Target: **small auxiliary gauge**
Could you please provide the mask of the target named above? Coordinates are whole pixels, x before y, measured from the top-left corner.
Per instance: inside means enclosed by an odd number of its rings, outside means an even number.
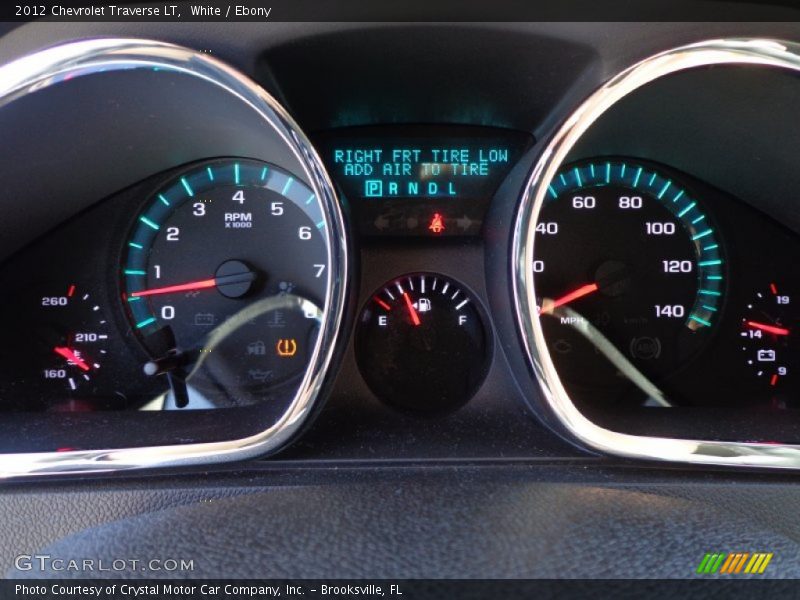
[[[390,281],[375,292],[362,310],[355,339],[355,346],[359,367],[366,382],[375,395],[396,407],[419,412],[441,412],[460,406],[471,398],[485,378],[490,352],[488,335],[474,297],[460,284],[452,279],[436,273],[413,273]]]
[[[107,322],[100,305],[96,304],[90,293],[80,290],[74,285],[69,285],[65,295],[47,295],[42,297],[40,310],[50,318],[47,327],[41,330],[41,341],[51,353],[42,370],[42,376],[46,382],[55,382],[66,387],[67,392],[75,393],[79,387],[88,385],[100,369],[109,336]]]
[[[740,335],[743,339],[742,349],[746,356],[746,363],[757,379],[772,388],[780,388],[791,374],[791,366],[797,364],[797,354],[790,344],[794,325],[791,312],[792,306],[792,297],[788,291],[777,283],[771,283],[768,288],[758,291],[747,306],[745,315],[742,319],[742,330]]]
[[[21,305],[28,311],[8,319],[5,328],[5,343],[0,350],[0,377],[4,377],[0,394],[3,410],[46,410],[75,411],[94,410],[106,405],[112,398],[115,404],[126,399],[123,395],[116,392],[116,383],[106,370],[106,362],[113,337],[113,328],[109,325],[106,306],[98,293],[82,283],[43,282],[34,284],[18,293],[26,300]]]

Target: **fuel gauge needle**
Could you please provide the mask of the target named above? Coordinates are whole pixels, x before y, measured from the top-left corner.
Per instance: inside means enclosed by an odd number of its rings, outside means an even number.
[[[411,300],[407,292],[404,292],[403,295],[412,320],[412,323],[416,326],[421,326],[421,321],[416,309],[415,309]]]
[[[84,371],[90,371],[90,366],[77,355],[74,351],[67,347],[55,347],[54,349],[55,353],[61,356],[72,363],[79,368]]]

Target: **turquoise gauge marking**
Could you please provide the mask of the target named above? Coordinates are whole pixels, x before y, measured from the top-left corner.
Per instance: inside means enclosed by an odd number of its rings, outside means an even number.
[[[662,174],[659,170],[636,162],[619,160],[595,161],[571,165],[561,170],[549,183],[546,189],[545,202],[554,202],[569,194],[597,187],[617,186],[626,190],[634,189],[640,193],[645,202],[656,202],[671,215],[676,224],[682,226],[693,245],[696,258],[694,262],[698,288],[694,306],[686,306],[686,326],[692,330],[710,326],[716,317],[724,290],[725,266],[714,229],[708,225],[710,220],[701,202],[693,198],[690,191],[683,187],[680,178],[670,178]],[[591,216],[591,210],[585,210],[586,217]]]
[[[689,212],[696,206],[696,202],[692,202],[684,208],[679,212],[677,216],[679,217],[683,217]]]
[[[690,319],[695,321],[705,326],[711,326],[711,322],[710,322],[695,315],[690,315]]]
[[[151,277],[154,273],[152,248],[164,238],[173,223],[172,218],[179,211],[194,211],[196,199],[213,190],[227,186],[235,186],[271,191],[284,197],[287,212],[290,203],[304,214],[310,227],[319,231],[313,234],[327,239],[329,233],[322,207],[312,188],[279,167],[244,158],[207,160],[178,174],[152,195],[145,207],[133,218],[134,225],[126,241],[125,252],[119,273],[132,328],[148,333],[161,325],[162,321],[157,302],[152,297],[134,296],[133,294],[158,285]],[[209,204],[206,219],[215,215],[221,218],[221,214],[212,212]],[[274,194],[263,194],[264,202],[271,202]],[[248,235],[246,228],[234,235]],[[253,203],[251,211],[260,209]],[[269,212],[269,204],[261,209]]]
[[[186,192],[190,197],[194,197],[194,193],[193,190],[185,177],[182,177],[180,180]]]
[[[156,322],[157,321],[155,317],[151,317],[149,318],[144,320],[136,324],[136,328],[140,329],[145,327]]]
[[[643,171],[643,167],[639,167],[634,180],[633,183],[633,187],[635,188],[638,186],[639,182],[641,176]]]
[[[710,235],[714,232],[710,229],[704,231],[693,236],[692,239],[694,241],[701,239]]]
[[[144,216],[140,216],[139,220],[146,225],[154,230],[159,230],[160,226],[151,220]]]

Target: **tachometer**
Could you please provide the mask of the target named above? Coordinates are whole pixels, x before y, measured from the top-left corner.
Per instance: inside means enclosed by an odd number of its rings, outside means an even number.
[[[153,359],[145,367],[146,374],[170,376],[174,404],[198,408],[255,403],[286,388],[283,398],[291,396],[310,359],[325,306],[329,259],[326,248],[327,231],[321,208],[312,190],[301,180],[277,166],[250,160],[223,159],[196,165],[172,178],[156,192],[138,217],[127,244],[122,271],[123,295],[133,327]]]
[[[561,375],[567,381],[588,386],[615,387],[624,379],[657,379],[675,371],[704,343],[718,316],[724,294],[725,266],[722,252],[711,217],[704,211],[702,200],[693,196],[685,185],[650,166],[623,160],[596,160],[567,167],[553,179],[536,228],[532,269],[544,332]]]

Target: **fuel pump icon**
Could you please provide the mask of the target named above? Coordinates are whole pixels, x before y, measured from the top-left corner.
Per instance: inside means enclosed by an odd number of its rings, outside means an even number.
[[[420,312],[428,312],[432,309],[432,305],[430,299],[426,298],[420,298],[415,304],[415,308]]]

